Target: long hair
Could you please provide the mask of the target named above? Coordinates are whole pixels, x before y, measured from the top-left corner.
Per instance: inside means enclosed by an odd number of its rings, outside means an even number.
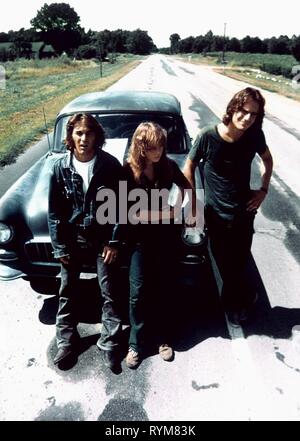
[[[262,126],[263,120],[265,113],[264,108],[265,104],[265,100],[261,94],[259,90],[249,87],[248,87],[235,94],[228,104],[226,110],[226,112],[222,120],[224,125],[228,126],[232,119],[233,114],[238,111],[242,109],[247,99],[250,98],[257,102],[259,106],[259,110],[255,120],[252,127],[261,128]]]
[[[95,149],[100,148],[101,149],[105,142],[105,133],[103,128],[101,125],[92,115],[83,113],[78,113],[71,116],[67,123],[66,130],[66,137],[64,141],[68,150],[73,151],[75,147],[72,135],[73,135],[73,131],[75,126],[78,122],[85,122],[88,128],[94,132],[96,136],[95,137]]]
[[[142,122],[136,129],[133,135],[128,155],[127,162],[131,167],[136,183],[141,183],[141,176],[146,166],[146,152],[147,148],[161,146],[163,149],[162,155],[158,163],[154,165],[155,169],[159,174],[158,178],[169,176],[171,172],[171,167],[168,159],[166,155],[167,135],[166,130],[156,123],[152,122]]]

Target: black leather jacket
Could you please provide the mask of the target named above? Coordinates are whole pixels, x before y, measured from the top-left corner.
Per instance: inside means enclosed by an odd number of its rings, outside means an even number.
[[[83,190],[83,182],[81,177],[75,170],[72,164],[72,153],[68,152],[62,157],[55,162],[50,179],[48,220],[49,230],[55,258],[58,258],[69,255],[76,246],[79,234],[81,235],[96,248],[99,249],[105,244],[118,245],[120,238],[120,229],[118,224],[109,224],[101,225],[97,223],[96,218],[97,203],[96,198],[97,191],[102,187],[111,189],[118,195],[119,180],[122,179],[123,172],[122,167],[116,158],[109,154],[99,149],[97,150],[92,179],[85,196]]]

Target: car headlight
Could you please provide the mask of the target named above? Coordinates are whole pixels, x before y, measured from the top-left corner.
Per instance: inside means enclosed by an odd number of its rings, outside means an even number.
[[[206,235],[204,231],[202,231],[195,227],[185,227],[182,232],[182,239],[185,244],[189,246],[198,246],[202,244],[205,240],[206,239]]]
[[[1,222],[0,223],[0,244],[4,244],[8,242],[12,239],[13,236],[13,232],[12,228],[5,224]]]

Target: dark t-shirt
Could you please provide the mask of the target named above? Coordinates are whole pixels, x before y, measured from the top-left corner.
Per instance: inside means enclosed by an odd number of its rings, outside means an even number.
[[[169,170],[167,174],[161,170],[159,165],[154,165],[154,180],[152,181],[142,174],[140,181],[138,184],[135,179],[131,168],[129,164],[124,165],[125,176],[128,187],[128,191],[138,188],[140,188],[146,191],[148,195],[148,203],[149,201],[148,209],[151,210],[151,190],[156,189],[160,190],[165,189],[170,191],[174,183],[181,188],[187,188],[188,184],[187,180],[178,166],[175,161],[168,158],[169,166]],[[153,246],[157,241],[166,240],[168,235],[173,233],[173,229],[170,224],[163,224],[161,222],[157,223],[139,224],[129,226],[130,239],[136,241],[149,242],[153,241]],[[170,223],[174,225],[173,219]],[[161,205],[159,209],[163,208]]]
[[[174,183],[180,187],[186,187],[187,181],[185,177],[179,167],[174,160],[168,158],[169,168],[169,173],[167,174],[160,170],[159,165],[154,165],[154,181],[150,181],[143,173],[141,176],[140,183],[136,182],[131,168],[129,164],[125,164],[124,168],[126,177],[128,184],[128,189],[138,188],[142,188],[146,190],[153,189],[160,189],[167,188],[169,191]]]
[[[203,159],[204,165],[205,205],[211,207],[222,217],[226,219],[231,219],[246,209],[246,205],[250,197],[250,186],[251,164],[256,153],[263,154],[266,150],[267,146],[264,134],[261,129],[257,130],[248,129],[242,137],[237,141],[232,143],[224,140],[220,135],[216,126],[210,126],[203,129],[196,138],[192,148],[189,153],[189,159],[197,162]]]

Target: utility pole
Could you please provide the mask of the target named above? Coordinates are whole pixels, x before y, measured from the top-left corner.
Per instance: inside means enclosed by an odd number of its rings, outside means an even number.
[[[102,42],[100,39],[99,44],[99,50],[100,58],[99,56],[100,60],[100,75],[101,79],[103,75],[102,68]]]
[[[222,59],[222,63],[225,64],[225,44],[226,28],[226,23],[224,23],[224,30],[223,45]]]

